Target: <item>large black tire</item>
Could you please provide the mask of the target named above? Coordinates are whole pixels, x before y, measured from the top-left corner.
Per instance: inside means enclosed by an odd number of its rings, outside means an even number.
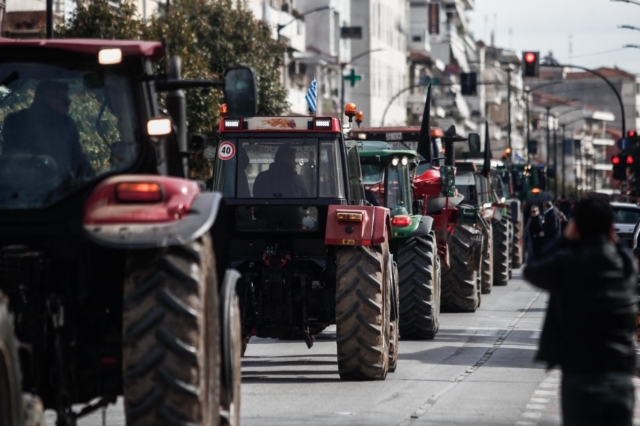
[[[214,255],[210,236],[206,234],[201,239],[183,246],[131,252],[128,259],[124,291],[123,322],[124,335],[123,343],[124,395],[126,424],[130,426],[147,425],[193,425],[206,426],[219,424],[220,390],[220,349],[219,298]]]
[[[13,328],[13,319],[9,312],[5,297],[1,292],[0,295],[0,425],[13,426],[23,426],[23,402],[21,390],[21,374],[17,347],[18,347]]]
[[[502,286],[507,285],[509,278],[509,256],[511,248],[511,242],[509,238],[509,220],[505,214],[500,221],[493,221],[493,248],[494,280],[493,282],[495,286]]]
[[[454,226],[454,233],[447,237],[450,259],[450,268],[442,272],[442,282],[441,305],[443,311],[456,312],[475,312],[479,303],[478,272],[477,257],[481,255],[481,247],[482,235],[480,231],[475,228],[465,225]]]
[[[385,242],[382,246],[368,247],[363,246],[344,248],[337,251],[336,320],[336,334],[339,375],[344,380],[381,380],[387,377],[389,363],[390,311],[390,284],[391,278],[388,273],[389,246]]]
[[[221,376],[222,380],[221,393],[221,420],[222,426],[240,426],[241,388],[242,331],[239,298],[236,292],[236,285],[240,275],[236,270],[227,270],[223,282],[220,294],[222,343],[221,348],[222,369]]]
[[[513,223],[513,227],[512,252],[512,268],[515,269],[522,267],[524,260],[524,255],[522,231],[523,228],[521,220]]]
[[[400,282],[400,336],[404,339],[425,340],[434,338],[439,328],[440,298],[440,281],[439,276],[437,246],[434,232],[424,236],[408,238],[405,242],[399,243],[398,256],[398,267]]]
[[[492,257],[493,251],[493,233],[491,224],[489,224],[489,229],[483,234],[483,249],[481,267],[481,294],[490,294],[493,287],[493,261]]]
[[[395,288],[395,300],[390,301],[395,304],[396,319],[390,322],[390,334],[389,357],[389,372],[392,373],[396,370],[398,361],[399,351],[399,339],[400,307],[399,296],[400,292],[399,285],[399,276],[396,262],[393,262],[393,284]]]

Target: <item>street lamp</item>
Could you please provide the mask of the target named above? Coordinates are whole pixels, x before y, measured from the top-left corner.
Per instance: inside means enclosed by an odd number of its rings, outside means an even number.
[[[610,0],[613,2],[622,2],[629,3],[637,5],[640,5],[640,2],[632,0]]]
[[[630,25],[619,25],[618,28],[621,29],[628,29],[633,30],[640,31],[640,27],[638,27]]]

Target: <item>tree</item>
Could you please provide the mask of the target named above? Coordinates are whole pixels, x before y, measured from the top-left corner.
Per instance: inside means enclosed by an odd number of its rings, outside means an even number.
[[[277,115],[288,109],[285,89],[280,83],[279,69],[282,63],[283,46],[273,40],[270,27],[262,21],[257,21],[250,10],[241,5],[237,7],[232,0],[172,0],[168,13],[145,22],[139,18],[133,0],[125,0],[116,11],[109,7],[108,0],[80,0],[77,8],[69,22],[57,29],[58,36],[71,38],[142,39],[165,41],[171,55],[179,55],[183,61],[183,79],[221,79],[226,69],[236,66],[248,66],[254,69],[258,81],[259,115]],[[189,131],[214,135],[220,119],[219,106],[224,101],[221,93],[208,90],[189,90],[187,96]]]

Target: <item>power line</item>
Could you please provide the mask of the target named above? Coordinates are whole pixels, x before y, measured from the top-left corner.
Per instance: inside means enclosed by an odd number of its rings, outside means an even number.
[[[581,55],[575,56],[570,57],[572,58],[563,58],[559,60],[562,60],[572,59],[588,57],[606,54],[610,53],[619,52],[627,49],[623,48],[618,48],[620,49],[616,49],[604,51]]]

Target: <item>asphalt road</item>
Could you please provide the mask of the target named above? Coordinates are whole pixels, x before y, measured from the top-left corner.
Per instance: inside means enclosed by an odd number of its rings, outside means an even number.
[[[442,314],[441,328],[435,340],[426,342],[401,341],[398,369],[381,382],[342,382],[337,373],[335,334],[331,328],[319,335],[313,348],[309,350],[304,343],[255,338],[251,340],[243,364],[242,405],[242,422],[243,426],[346,425],[414,426],[437,425],[496,425],[527,426],[560,425],[560,410],[558,395],[560,374],[557,370],[549,372],[533,361],[546,307],[546,297],[521,280],[517,272],[506,287],[494,287],[492,294],[483,296],[482,306],[474,314]],[[106,425],[125,425],[120,403],[108,410]],[[95,426],[102,425],[101,413],[80,421],[80,425]]]

